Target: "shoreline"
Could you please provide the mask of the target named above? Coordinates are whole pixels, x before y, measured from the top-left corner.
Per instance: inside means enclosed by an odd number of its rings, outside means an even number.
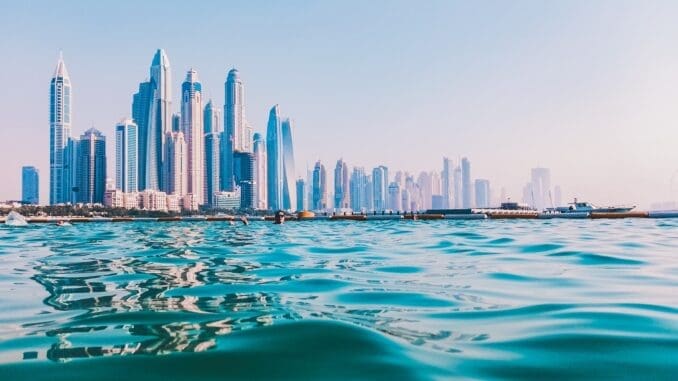
[[[423,220],[486,220],[521,219],[540,220],[563,219],[601,219],[656,218],[678,218],[678,211],[636,211],[621,213],[610,213],[594,212],[585,214],[565,213],[546,213],[518,211],[503,211],[462,214],[440,214],[420,213],[398,214],[330,214],[299,217],[295,214],[286,215],[286,221],[365,221],[408,220],[412,221]],[[274,215],[255,216],[243,215],[226,215],[216,216],[194,215],[192,216],[141,217],[126,216],[118,217],[89,217],[55,216],[24,217],[27,222],[33,224],[49,224],[61,221],[73,223],[109,223],[132,222],[240,222],[244,217],[249,222],[259,221],[273,222],[275,219]],[[7,217],[3,215],[0,219],[0,224],[4,224]]]

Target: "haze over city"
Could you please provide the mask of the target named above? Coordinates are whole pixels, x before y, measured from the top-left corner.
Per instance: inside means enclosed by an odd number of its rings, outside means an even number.
[[[22,165],[35,165],[41,172],[41,200],[49,200],[49,83],[61,50],[73,85],[73,137],[94,126],[107,136],[108,174],[114,174],[114,125],[131,114],[131,101],[140,81],[146,79],[153,54],[160,47],[166,51],[172,66],[173,112],[179,112],[180,84],[191,67],[199,72],[204,99],[223,105],[226,74],[236,66],[245,85],[246,116],[255,131],[265,134],[269,109],[276,104],[295,122],[294,141],[297,175],[304,176],[319,158],[330,172],[340,157],[350,165],[370,168],[384,164],[394,171],[441,171],[443,156],[471,159],[473,178],[489,178],[496,193],[505,186],[507,195],[519,200],[532,168],[540,166],[551,168],[551,183],[562,186],[564,199],[575,196],[599,203],[629,203],[647,207],[653,202],[678,200],[678,110],[678,27],[674,19],[678,5],[666,2],[637,3],[612,1],[547,3],[384,2],[328,4],[299,2],[250,5],[213,3],[195,9],[178,2],[163,2],[163,6],[121,1],[114,4],[65,3],[53,8],[48,1],[5,4],[0,20],[3,69],[0,78],[8,90],[0,93],[5,128],[0,129],[0,200],[20,198]],[[51,12],[32,12],[40,4]]]

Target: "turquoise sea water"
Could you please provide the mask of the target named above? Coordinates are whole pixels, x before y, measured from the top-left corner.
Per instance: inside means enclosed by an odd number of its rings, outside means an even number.
[[[293,222],[282,225],[254,221],[248,226],[223,223],[92,223],[63,227],[36,225],[25,228],[0,227],[0,380],[290,380],[589,379],[678,380],[678,220],[628,220]]]

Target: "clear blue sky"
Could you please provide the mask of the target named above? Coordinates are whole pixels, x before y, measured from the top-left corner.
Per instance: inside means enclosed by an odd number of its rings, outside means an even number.
[[[503,186],[517,199],[532,166],[551,167],[553,183],[562,185],[565,194],[600,202],[634,202],[645,206],[651,202],[678,198],[678,174],[672,196],[670,180],[678,168],[678,3],[670,1],[423,1],[247,2],[125,1],[15,1],[3,3],[0,15],[1,82],[6,90],[0,92],[0,160],[0,199],[20,198],[20,166],[37,165],[41,172],[41,199],[46,201],[48,181],[48,86],[61,49],[73,83],[73,132],[78,135],[93,125],[108,137],[109,169],[114,158],[114,123],[130,114],[131,95],[147,74],[155,48],[166,48],[172,67],[176,112],[179,86],[189,67],[197,69],[206,95],[223,104],[223,84],[229,67],[238,67],[246,85],[246,114],[256,131],[264,131],[269,108],[275,103],[297,123],[294,135],[298,170],[321,158],[330,169],[341,156],[351,165],[373,166],[384,163],[394,170],[440,170],[442,156],[471,158],[473,177],[489,178],[496,190]]]

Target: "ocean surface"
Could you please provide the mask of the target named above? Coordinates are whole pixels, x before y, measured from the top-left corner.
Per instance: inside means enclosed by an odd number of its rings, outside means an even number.
[[[85,223],[67,227],[40,224],[18,229],[0,225],[0,380],[402,380],[491,379],[542,380],[570,379],[649,380],[678,380],[678,219],[632,219],[626,220],[554,220],[307,222],[231,224],[224,222],[136,223]]]

